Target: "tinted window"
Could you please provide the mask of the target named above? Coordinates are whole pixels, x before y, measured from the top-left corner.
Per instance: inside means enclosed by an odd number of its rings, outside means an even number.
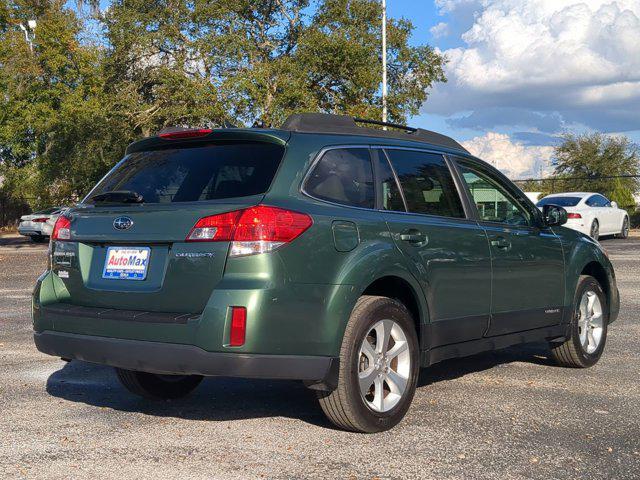
[[[366,208],[374,208],[375,200],[372,166],[368,149],[334,149],[327,151],[317,163],[305,184],[305,191],[310,195],[316,198],[341,204]]]
[[[460,170],[469,189],[472,197],[475,203],[481,220],[486,221],[502,223],[506,223],[512,225],[531,225],[531,214],[523,207],[518,202],[514,200],[507,187],[503,185],[499,179],[475,166],[460,165]]]
[[[382,209],[396,211],[406,211],[405,207],[395,176],[385,155],[380,151],[379,162],[379,169],[382,203]]]
[[[587,205],[593,207],[605,207],[610,206],[610,203],[604,196],[600,195],[592,195],[586,202]]]
[[[133,153],[129,155],[100,182],[90,196],[111,191],[124,190],[134,191],[143,196],[145,203],[165,203],[199,201],[256,195],[266,192],[269,187],[283,155],[284,150],[282,146],[264,143],[245,143],[241,144],[221,144],[198,147],[164,149]]]
[[[565,207],[571,207],[575,206],[580,202],[581,198],[579,197],[563,197],[558,196],[554,197],[546,197],[540,200],[536,205],[539,207],[546,205],[555,205]]]
[[[409,211],[415,213],[461,218],[465,216],[461,201],[450,172],[442,156],[438,155],[415,151],[390,149],[387,152],[398,177]]]

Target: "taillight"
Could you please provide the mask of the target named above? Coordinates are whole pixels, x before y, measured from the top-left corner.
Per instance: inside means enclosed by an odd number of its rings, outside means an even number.
[[[578,219],[582,218],[581,214],[577,213],[568,213],[567,218],[570,219]]]
[[[260,205],[246,209],[239,210],[202,218],[196,224],[186,238],[186,242],[201,241],[232,241],[229,255],[230,257],[270,252],[284,244],[292,241],[309,228],[313,223],[311,217],[306,214],[269,206]]]
[[[170,140],[188,139],[191,138],[202,137],[208,135],[212,132],[212,129],[202,128],[204,129],[196,129],[180,130],[173,132],[160,133],[158,136],[163,139]]]
[[[246,325],[247,311],[245,307],[231,307],[231,324],[229,346],[241,346],[245,344],[246,330]]]
[[[30,221],[37,223],[43,223],[47,222],[48,218],[44,217],[45,218],[36,218]]]
[[[51,235],[51,240],[66,241],[71,239],[71,221],[68,217],[60,216],[57,220],[54,227],[53,231]]]

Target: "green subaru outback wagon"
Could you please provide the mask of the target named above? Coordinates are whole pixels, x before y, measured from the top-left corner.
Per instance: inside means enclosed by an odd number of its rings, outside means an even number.
[[[375,432],[391,428],[404,417],[415,393],[419,369],[443,360],[529,342],[547,341],[553,358],[562,366],[590,367],[603,353],[608,325],[619,313],[619,295],[611,262],[596,241],[562,226],[567,212],[550,204],[541,212],[500,172],[468,153],[457,141],[433,132],[390,124],[386,131],[347,116],[304,114],[291,116],[280,129],[171,130],[129,145],[124,157],[77,206],[68,210],[57,222],[51,238],[49,269],[38,279],[32,302],[36,347],[47,354],[113,366],[126,389],[149,398],[178,398],[191,392],[205,375],[301,380],[317,393],[322,409],[335,425],[352,431]]]

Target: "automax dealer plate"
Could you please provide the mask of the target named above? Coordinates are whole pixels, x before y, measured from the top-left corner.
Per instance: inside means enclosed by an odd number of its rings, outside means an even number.
[[[147,273],[151,249],[148,247],[109,247],[107,250],[105,264],[102,277],[109,279],[132,280],[145,280]]]

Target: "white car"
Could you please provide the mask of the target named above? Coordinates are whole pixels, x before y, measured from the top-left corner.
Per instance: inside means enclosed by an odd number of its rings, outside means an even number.
[[[35,242],[44,242],[51,234],[53,225],[64,207],[53,207],[29,215],[25,215],[20,218],[20,223],[18,227],[18,232],[22,235],[30,237]]]
[[[619,208],[616,202],[612,202],[602,195],[597,193],[571,192],[547,195],[536,204],[539,208],[549,204],[560,206],[568,211],[568,220],[565,226],[588,235],[597,240],[600,236],[613,235],[623,238],[628,238],[630,225],[627,211]]]

